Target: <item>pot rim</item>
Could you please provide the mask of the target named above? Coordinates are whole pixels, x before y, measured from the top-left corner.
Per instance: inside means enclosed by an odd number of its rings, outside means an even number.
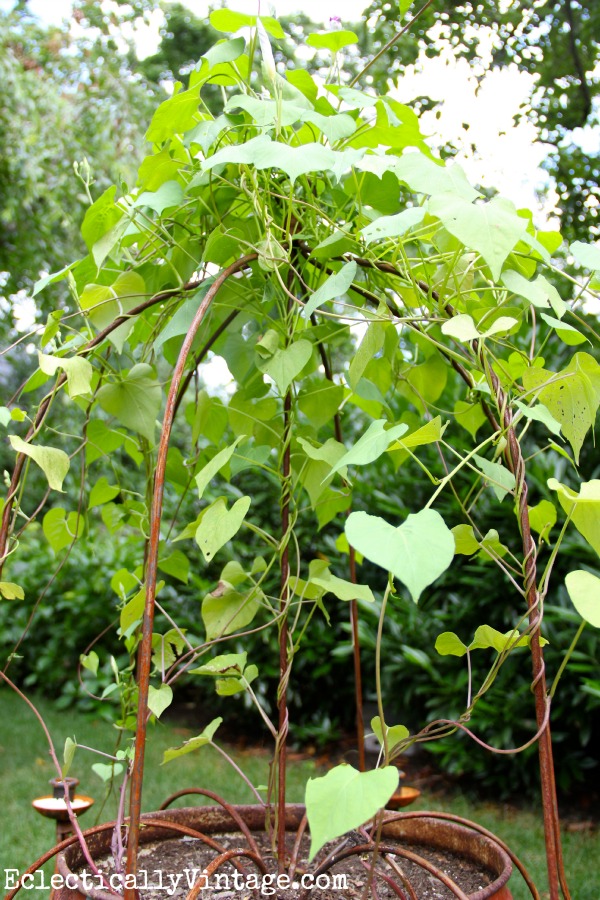
[[[481,833],[474,822],[471,829],[467,820],[462,820],[460,824],[437,817],[435,812],[424,811],[418,813],[387,813],[383,833],[416,847],[427,845],[439,849],[445,848],[481,865],[488,873],[495,876],[494,880],[479,891],[469,894],[469,900],[485,900],[492,897],[506,885],[512,873],[512,862],[502,845],[486,834]],[[194,828],[206,834],[217,833],[224,830],[240,830],[236,822],[222,806],[201,805],[193,807],[179,807],[143,815],[140,839],[142,844],[156,840],[172,838],[178,826]],[[64,877],[74,875],[72,868],[85,863],[80,844],[76,841],[57,856],[57,871]],[[258,805],[237,805],[233,807],[252,831],[264,830],[268,808]],[[93,858],[109,851],[114,822],[90,831],[88,845]],[[92,886],[78,894],[74,888],[61,888],[54,893],[54,900],[65,900],[79,896],[91,897],[95,900],[115,900],[115,895],[104,889]],[[286,830],[297,830],[305,813],[305,807],[300,804],[287,804],[286,809]],[[169,829],[169,823],[173,823],[174,829]],[[165,826],[156,824],[159,819]]]

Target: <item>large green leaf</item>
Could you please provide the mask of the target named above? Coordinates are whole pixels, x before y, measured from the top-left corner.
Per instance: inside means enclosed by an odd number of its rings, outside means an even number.
[[[581,484],[579,494],[553,478],[548,480],[548,485],[550,489],[557,491],[559,501],[564,511],[571,516],[571,520],[578,530],[600,556],[600,480],[596,479]]]
[[[538,308],[546,308],[551,306],[558,312],[564,304],[556,288],[542,275],[538,275],[532,282],[516,271],[509,270],[502,274],[502,283],[514,293],[526,299],[534,306]]]
[[[65,510],[59,507],[54,507],[45,514],[42,525],[44,534],[55,553],[68,546],[83,533],[85,525],[83,516],[79,515],[74,510],[67,515]]]
[[[350,450],[336,462],[332,469],[332,474],[349,465],[365,465],[375,460],[388,449],[390,445],[408,431],[408,424],[401,423],[385,431],[386,420],[381,419],[372,422],[368,429]]]
[[[260,365],[262,371],[273,379],[282,396],[312,357],[313,345],[310,341],[299,339],[284,349],[276,350],[267,362]]]
[[[113,185],[106,190],[86,211],[81,228],[82,235],[90,251],[98,240],[113,228],[123,215],[123,210],[118,207],[115,202],[116,186]]]
[[[222,148],[203,162],[203,170],[207,171],[223,163],[250,164],[260,170],[273,168],[283,170],[293,182],[302,175],[311,172],[328,171],[338,180],[363,155],[363,151],[350,149],[337,151],[316,143],[309,143],[296,147],[273,141],[266,135],[261,135],[243,143]]]
[[[468,652],[468,648],[458,636],[453,632],[445,632],[437,636],[435,643],[435,649],[440,655],[444,656],[451,655],[459,657],[463,656]]]
[[[318,428],[332,421],[341,404],[344,397],[344,386],[331,383],[318,382],[300,391],[298,398],[298,407],[314,427]]]
[[[79,303],[82,310],[90,319],[96,328],[103,329],[113,322],[117,317],[124,315],[141,303],[146,293],[146,287],[144,279],[137,273],[128,271],[120,274],[111,286],[92,284],[86,285],[79,298]],[[124,322],[109,338],[120,352],[131,327],[130,323]]]
[[[171,180],[164,183],[154,191],[145,191],[141,193],[133,203],[134,208],[148,207],[161,215],[165,209],[177,206],[182,202],[184,194],[182,188],[178,182]]]
[[[547,541],[549,533],[557,520],[556,506],[548,500],[544,499],[533,507],[528,507],[530,526],[532,530],[540,535],[541,539]]]
[[[417,602],[423,590],[437,579],[451,564],[454,554],[455,543],[453,535],[438,512],[427,508],[415,514],[410,514],[402,525],[395,527],[379,517],[362,512],[352,513],[347,519],[345,531],[349,544],[354,547],[368,559],[390,572],[406,585],[414,601]]]
[[[583,334],[572,326],[560,320],[541,312],[541,317],[548,325],[554,329],[556,333],[563,342],[570,346],[576,346],[585,342],[588,340]]]
[[[411,228],[421,223],[425,216],[425,208],[416,206],[407,208],[394,215],[386,216],[382,216],[376,219],[371,223],[363,228],[361,232],[367,244],[370,244],[377,240],[402,236]]]
[[[158,689],[149,685],[148,706],[149,710],[158,718],[171,704],[173,697],[173,689],[168,685],[163,683]]]
[[[90,492],[88,504],[88,508],[91,509],[109,502],[119,495],[121,489],[119,485],[111,485],[105,476],[102,476],[93,486]]]
[[[496,197],[488,202],[474,204],[454,194],[440,194],[429,201],[430,212],[439,218],[449,232],[460,240],[465,246],[478,252],[489,266],[494,280],[499,278],[503,264],[521,237],[527,226],[526,220],[518,216],[513,204],[504,198]]]
[[[356,262],[352,261],[347,263],[338,272],[331,274],[321,286],[314,292],[305,305],[303,312],[304,318],[309,318],[313,312],[326,302],[342,297],[350,288],[356,275],[357,267]]]
[[[235,536],[240,528],[251,503],[250,497],[242,497],[236,501],[230,510],[227,509],[225,498],[219,498],[207,508],[195,533],[195,538],[207,563],[224,545]]]
[[[373,817],[388,801],[398,786],[399,772],[395,766],[389,766],[371,771],[360,772],[349,765],[339,765],[328,772],[325,776],[308,781],[306,789],[306,813],[310,829],[311,839],[309,863],[325,844],[358,827]]]
[[[175,134],[182,134],[194,127],[200,117],[198,112],[200,85],[194,85],[190,90],[177,92],[159,105],[154,114],[146,135],[146,140],[157,143],[167,140]]]
[[[523,383],[527,390],[536,393],[537,397],[561,426],[563,434],[572,446],[576,462],[579,462],[579,456],[582,445],[588,431],[594,424],[600,401],[600,364],[589,354],[580,352],[575,354],[568,366],[557,373],[534,367],[527,369],[523,374]]]
[[[576,570],[566,576],[565,582],[569,596],[580,616],[587,622],[595,627],[600,629],[600,578],[585,570]]]
[[[109,414],[114,416],[125,426],[141,434],[153,444],[157,416],[160,410],[162,395],[160,384],[154,377],[153,369],[148,364],[140,363],[135,366],[119,380],[102,386],[97,393],[97,399],[102,408]]]
[[[414,192],[432,196],[449,193],[462,198],[469,203],[480,195],[469,183],[462,168],[458,164],[441,165],[421,153],[406,153],[399,158],[389,155],[368,154],[356,166],[361,170],[371,172],[381,178],[385,172],[392,172]]]
[[[210,24],[218,31],[229,33],[235,32],[244,27],[252,27],[256,25],[257,20],[256,16],[231,10],[226,8],[213,10],[210,14]],[[278,39],[284,39],[285,35],[280,24],[275,18],[267,16],[260,16],[261,23],[266,31],[274,37]]]
[[[379,352],[384,345],[385,339],[385,324],[378,322],[370,323],[356,352],[351,359],[347,377],[350,387],[355,390],[369,363]]]
[[[73,397],[89,393],[91,388],[91,381],[93,373],[93,367],[88,360],[80,356],[76,356],[68,358],[48,355],[38,351],[38,355],[40,368],[45,374],[52,375],[60,368],[65,372],[67,380],[67,388],[69,395]]]
[[[455,339],[462,342],[469,342],[476,339],[490,337],[496,334],[506,333],[518,324],[518,320],[512,317],[502,316],[498,317],[485,331],[479,331],[472,317],[467,314],[458,314],[442,324],[441,329],[442,333]]]
[[[476,465],[489,481],[494,492],[499,501],[503,500],[507,493],[514,491],[516,484],[515,476],[504,466],[498,463],[490,461],[474,453],[472,458]]]
[[[384,729],[388,751],[394,748],[398,743],[408,737],[410,732],[404,725],[388,726],[385,722],[382,729],[381,716],[377,716],[371,719],[371,727],[381,746],[384,747]]]
[[[0,582],[0,596],[8,600],[23,600],[25,596],[23,588],[18,584],[11,582]]]
[[[163,757],[162,764],[164,764],[186,754],[194,751],[212,742],[215,733],[223,720],[220,716],[212,720],[204,729],[201,734],[190,739],[184,742],[183,745],[177,748],[171,748],[165,751]]]
[[[362,585],[353,583],[340,578],[332,574],[326,565],[318,574],[311,575],[310,579],[310,583],[321,589],[325,593],[331,593],[339,599],[346,601],[357,599],[363,600],[369,602],[374,602],[374,597],[372,591],[367,585]]]
[[[48,481],[50,488],[62,492],[62,485],[70,466],[69,456],[62,450],[45,446],[29,444],[16,435],[10,435],[9,440],[14,450],[31,458],[43,471]]]
[[[314,32],[309,35],[306,40],[306,44],[317,49],[326,49],[335,54],[346,46],[354,44],[358,42],[358,37],[353,31],[340,30],[338,31],[331,31],[319,33]]]
[[[260,99],[246,94],[239,94],[229,99],[224,110],[228,113],[242,108],[249,113],[257,124],[263,127],[270,125],[277,124],[281,127],[290,126],[300,122],[308,122],[314,124],[332,143],[338,140],[349,137],[356,129],[356,123],[352,117],[344,113],[327,116],[294,101],[280,101]]]
[[[570,250],[577,261],[586,268],[593,270],[600,271],[600,243],[590,244],[586,244],[580,241],[574,241],[570,246]]]
[[[220,582],[219,587],[204,597],[201,612],[206,631],[206,637],[207,641],[241,630],[252,622],[260,606],[257,598],[263,595],[257,590],[244,593],[238,592],[229,585]]]
[[[238,58],[243,54],[245,47],[245,41],[243,37],[236,38],[220,41],[213,45],[203,56],[208,62],[210,67],[226,62],[230,62]]]
[[[195,477],[198,490],[199,499],[202,499],[205,490],[212,479],[230,460],[233,455],[238,444],[242,441],[245,436],[240,435],[232,444],[217,453],[200,471]]]
[[[468,649],[493,649],[500,653],[505,651],[509,648],[524,647],[528,646],[530,641],[530,635],[519,635],[518,631],[513,630],[505,633],[502,633],[488,625],[481,625],[475,630],[474,638]],[[548,642],[542,639],[543,644]]]

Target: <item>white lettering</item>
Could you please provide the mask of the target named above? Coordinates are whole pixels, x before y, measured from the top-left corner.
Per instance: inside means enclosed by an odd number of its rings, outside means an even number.
[[[5,890],[7,890],[16,887],[17,882],[19,877],[19,869],[4,869],[5,878],[5,882],[4,886]]]
[[[53,890],[57,890],[63,888],[64,884],[64,880],[63,876],[58,873],[54,873],[50,879],[50,885]]]
[[[261,889],[261,895],[269,896],[275,894],[276,890],[272,886],[276,879],[276,875],[270,874],[272,875],[263,875]]]
[[[182,874],[174,875],[169,873],[168,877],[171,883],[171,887],[167,889],[167,895],[172,896],[177,888],[179,881],[183,878]]]
[[[199,869],[186,869],[185,871],[187,886],[190,890],[195,885],[199,875],[201,874]],[[202,876],[203,882],[203,886],[201,890],[207,889],[208,885],[208,880],[206,875],[203,871]]]

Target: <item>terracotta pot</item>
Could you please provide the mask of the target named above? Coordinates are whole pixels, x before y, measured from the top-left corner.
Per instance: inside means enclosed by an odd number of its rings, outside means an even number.
[[[469,895],[469,900],[512,900],[512,895],[506,886],[512,871],[512,863],[504,850],[489,837],[452,822],[436,819],[434,813],[415,816],[391,812],[383,830],[383,839],[401,839],[407,850],[418,852],[420,847],[451,851],[481,866],[482,870],[494,874],[494,881],[485,888]],[[142,816],[142,821],[148,823],[141,830],[141,844],[176,837],[177,831],[170,829],[167,823],[173,823],[173,829],[193,829],[208,835],[220,832],[237,830],[237,826],[229,813],[219,806],[201,806],[190,808],[172,809]],[[61,887],[53,892],[51,900],[84,900],[89,897],[99,900],[115,900],[114,894],[94,887],[85,892],[72,887]],[[57,870],[63,877],[70,876],[69,883],[73,881],[72,872],[83,864],[84,860],[79,843],[74,843],[57,857]],[[87,842],[92,858],[98,858],[110,852],[112,828],[108,825],[99,829],[92,829]],[[263,831],[265,826],[265,810],[258,806],[237,806],[236,810],[251,831]],[[304,813],[304,807],[300,805],[288,805],[286,819],[286,829],[292,831],[298,828]],[[157,818],[164,822],[163,826],[156,824]]]

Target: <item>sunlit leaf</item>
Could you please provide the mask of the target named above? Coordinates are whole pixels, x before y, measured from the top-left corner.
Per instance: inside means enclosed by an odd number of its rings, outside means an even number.
[[[409,736],[409,730],[404,725],[388,726],[384,723],[387,745],[389,750],[393,749],[398,743]],[[382,748],[384,744],[383,734],[385,733],[382,727],[380,716],[377,716],[371,719],[371,727]]]
[[[0,584],[0,596],[8,600],[23,600],[25,596],[23,588],[19,585],[12,582],[2,582]]]
[[[64,509],[55,506],[45,514],[42,525],[44,534],[55,554],[69,546],[83,533],[85,526],[84,517],[73,511],[67,515]]]
[[[512,203],[504,198],[496,197],[485,203],[470,203],[461,197],[451,194],[440,194],[429,201],[430,212],[441,220],[448,231],[462,242],[465,246],[478,252],[489,266],[494,279],[499,278],[503,264],[527,227],[526,220],[518,216]]]
[[[27,456],[34,460],[44,473],[51,489],[62,492],[62,485],[70,467],[70,463],[68,455],[60,449],[37,445],[26,442],[16,435],[10,435],[9,440],[14,450]]]
[[[349,765],[339,765],[332,769],[323,777],[308,780],[306,791],[306,813],[310,829],[311,839],[309,862],[326,843],[363,824],[375,815],[378,810],[384,807],[398,786],[399,772],[395,766],[389,766],[371,771],[360,772]]]
[[[172,704],[173,694],[172,688],[168,685],[163,683],[158,689],[150,685],[148,697],[148,708],[157,718]]]
[[[408,430],[408,425],[402,423],[385,430],[386,420],[381,419],[372,422],[367,430],[351,449],[333,465],[332,474],[349,465],[364,465],[374,461],[387,450],[389,446]]]
[[[596,552],[600,555],[600,480],[596,479],[581,483],[579,493],[551,478],[548,482],[549,489],[557,491],[559,501],[564,511],[570,515],[571,521]]]
[[[579,615],[587,622],[596,628],[600,628],[600,579],[592,573],[585,570],[576,570],[566,575],[565,582],[569,596]]]
[[[59,368],[65,372],[67,379],[67,388],[69,395],[73,397],[89,393],[91,388],[91,381],[93,373],[93,368],[90,362],[82,356],[76,356],[68,358],[48,355],[38,352],[39,366],[45,374],[54,375]]]
[[[206,562],[209,562],[224,545],[235,536],[240,528],[251,503],[250,497],[242,497],[235,502],[228,511],[224,497],[217,499],[205,512],[195,534],[195,539],[202,552]]]
[[[326,280],[311,296],[305,305],[303,312],[304,318],[309,318],[312,313],[326,302],[342,297],[350,288],[356,275],[357,267],[356,262],[352,261],[347,263],[337,272],[329,276]]]
[[[408,588],[413,600],[417,602],[423,590],[437,579],[451,564],[454,554],[454,537],[437,511],[426,509],[416,514],[410,514],[402,525],[395,527],[379,517],[370,515],[362,511],[353,513],[347,519],[345,530],[349,543],[370,560],[393,574]]]
[[[582,445],[589,429],[593,427],[600,402],[600,365],[589,353],[576,353],[567,367],[557,373],[534,367],[527,369],[523,374],[523,383],[527,390],[533,392],[544,406],[548,409],[555,420],[559,422],[564,435],[571,445],[577,464]]]
[[[213,737],[223,720],[222,717],[217,717],[210,722],[199,735],[192,738],[184,742],[182,746],[178,748],[170,748],[164,752],[162,763],[163,765],[168,762],[194,751],[212,742]]]
[[[161,408],[162,391],[151,367],[144,363],[138,363],[127,373],[118,380],[111,383],[103,384],[97,393],[97,401],[108,414],[115,416],[122,424],[144,436],[153,444],[157,417]]]

